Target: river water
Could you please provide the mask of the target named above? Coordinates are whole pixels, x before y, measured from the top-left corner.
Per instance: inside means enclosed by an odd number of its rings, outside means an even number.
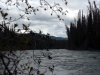
[[[54,50],[45,51],[47,50],[39,51],[41,50],[35,50],[34,53],[34,57],[35,55],[34,59],[38,59],[37,58],[41,59],[41,62],[39,68],[41,74],[45,72],[45,75],[100,75],[100,52],[96,51],[76,51],[72,50],[58,49],[60,50],[56,49],[52,49]],[[33,51],[32,50],[28,50],[26,53],[28,54],[24,54],[23,59],[19,64],[20,64],[33,61]],[[49,71],[48,67],[52,67],[54,64],[54,71],[53,73]],[[33,68],[37,67],[34,62],[33,62],[29,65],[32,66],[33,66]],[[49,56],[45,54],[49,54],[52,58],[50,61],[48,58],[48,57]],[[47,56],[47,57],[43,57],[43,55],[44,53],[44,56]],[[35,75],[35,73],[33,74]]]
[[[42,67],[40,68],[41,72],[41,73],[45,71],[45,67],[43,66],[50,66],[54,65],[55,67],[54,66],[54,70],[53,74],[58,75],[100,75],[100,52],[96,51],[75,51],[71,50],[59,49],[60,50],[55,49],[53,50],[48,50],[50,51],[43,50],[42,52],[46,53],[50,53],[48,54],[51,55],[52,59],[50,60],[45,57],[46,58],[42,57],[40,56],[42,56],[40,50],[33,51],[35,52],[33,53],[38,57],[40,57],[42,62],[41,63]],[[47,70],[45,74],[46,75],[52,75],[52,74],[51,72]],[[32,55],[32,51],[33,52],[31,49],[28,54],[30,55],[28,56]],[[24,61],[25,63],[25,60]]]

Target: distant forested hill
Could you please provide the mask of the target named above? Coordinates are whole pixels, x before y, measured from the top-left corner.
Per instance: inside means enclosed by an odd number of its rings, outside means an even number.
[[[68,40],[67,36],[66,38],[64,37],[62,37],[50,36],[52,35],[48,36],[52,39],[57,40]],[[38,35],[40,35],[46,37],[46,35],[44,34],[35,33]]]

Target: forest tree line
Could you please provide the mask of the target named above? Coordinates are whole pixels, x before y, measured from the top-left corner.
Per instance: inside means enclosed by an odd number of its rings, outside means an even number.
[[[77,21],[75,18],[74,22],[71,22],[70,24],[70,28],[69,28],[66,26],[68,38],[68,49],[74,49],[89,50],[94,50],[92,49],[96,50],[100,50],[100,8],[98,8],[95,1],[94,0],[93,4],[90,2],[88,2],[89,4],[87,15],[84,15],[83,13],[83,9],[82,11],[80,10],[79,9]]]
[[[27,50],[42,49],[66,49],[67,41],[68,40],[60,40],[52,39],[48,36],[50,35],[40,35],[39,33],[35,33],[32,31],[28,32],[30,33],[21,34],[20,32],[20,34],[14,31],[16,30],[14,28],[10,28],[6,26],[3,30],[3,26],[2,28],[3,25],[1,25],[0,28],[0,50],[7,50],[5,49],[10,50],[20,50],[18,49],[23,50]]]

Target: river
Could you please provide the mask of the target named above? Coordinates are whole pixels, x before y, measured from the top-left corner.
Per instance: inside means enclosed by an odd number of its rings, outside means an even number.
[[[59,75],[100,75],[100,52],[96,51],[75,51],[71,50],[59,49],[60,50],[54,49],[56,50],[52,50],[48,51],[44,50],[41,52],[48,53],[51,55],[52,59],[50,60],[46,58],[41,57],[42,53],[38,50],[34,51],[34,54],[40,57],[42,58],[40,59],[43,59],[40,61],[42,61],[41,65],[46,66],[50,66],[54,65],[55,66],[54,71],[53,75],[54,74]],[[52,73],[48,71],[44,74],[47,75],[52,75]],[[28,54],[31,55],[32,53],[31,49]],[[46,67],[41,67],[41,72],[44,68]]]
[[[100,52],[96,51],[76,51],[72,50],[58,49],[60,50],[56,49],[52,49],[54,50],[45,51],[47,50],[39,51],[41,50],[36,50],[35,49],[34,54],[36,57],[34,59],[38,58],[41,59],[41,63],[40,63],[41,65],[39,69],[40,71],[40,73],[44,73],[45,71],[46,69],[46,71],[45,75],[52,75],[52,72],[48,71],[50,70],[46,68],[53,65],[54,65],[54,70],[53,75],[100,75]],[[33,55],[33,51],[31,50],[26,51],[28,52],[24,57],[23,59],[25,60],[21,60],[20,64],[28,62],[33,60],[33,58],[31,58]],[[48,53],[52,58],[50,61],[47,57],[43,57],[43,55],[41,54],[45,53],[43,54],[47,54]],[[34,67],[36,67],[35,64],[36,63],[31,63],[30,65]],[[42,53],[40,52],[44,52]]]

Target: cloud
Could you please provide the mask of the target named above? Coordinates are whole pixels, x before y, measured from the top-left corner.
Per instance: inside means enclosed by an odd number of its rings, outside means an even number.
[[[24,15],[27,16],[28,16],[30,20],[22,19],[19,20],[13,23],[17,23],[19,24],[18,28],[22,28],[22,24],[25,23],[23,24],[27,24],[31,22],[31,24],[30,29],[35,30],[33,31],[39,32],[39,30],[43,31],[44,34],[49,33],[51,34],[49,35],[52,35],[60,37],[67,37],[66,33],[65,24],[66,23],[69,27],[70,22],[74,20],[74,18],[77,18],[77,15],[80,8],[82,10],[83,9],[85,15],[87,12],[88,0],[66,0],[68,1],[68,5],[66,6],[62,0],[45,0],[52,5],[55,3],[53,2],[57,3],[61,4],[59,5],[62,6],[64,11],[66,10],[70,13],[67,13],[67,14],[63,16],[63,15],[60,17],[64,18],[64,22],[60,21],[57,17],[55,13],[53,13],[52,17],[51,14],[52,11],[50,10],[44,11],[44,9],[39,9],[38,13],[37,11],[35,16],[34,13],[33,13],[29,15]],[[13,20],[14,19],[19,17],[19,14],[24,14],[24,12],[20,12],[15,6],[10,6],[12,7],[9,6],[10,9],[13,9],[9,11],[5,11],[9,13],[9,14],[8,18],[9,17],[11,16]],[[31,5],[35,7],[39,6],[39,0],[28,0]],[[20,8],[24,10],[26,9],[24,9],[26,6],[26,4],[25,4],[21,2],[21,4]],[[3,3],[1,3],[0,7],[3,7],[3,9],[6,8],[5,4]],[[99,1],[99,0],[95,0],[97,4],[98,6],[100,2]],[[92,3],[93,0],[91,0]],[[26,17],[25,17],[23,18],[28,18]],[[1,17],[0,20],[2,19]]]

